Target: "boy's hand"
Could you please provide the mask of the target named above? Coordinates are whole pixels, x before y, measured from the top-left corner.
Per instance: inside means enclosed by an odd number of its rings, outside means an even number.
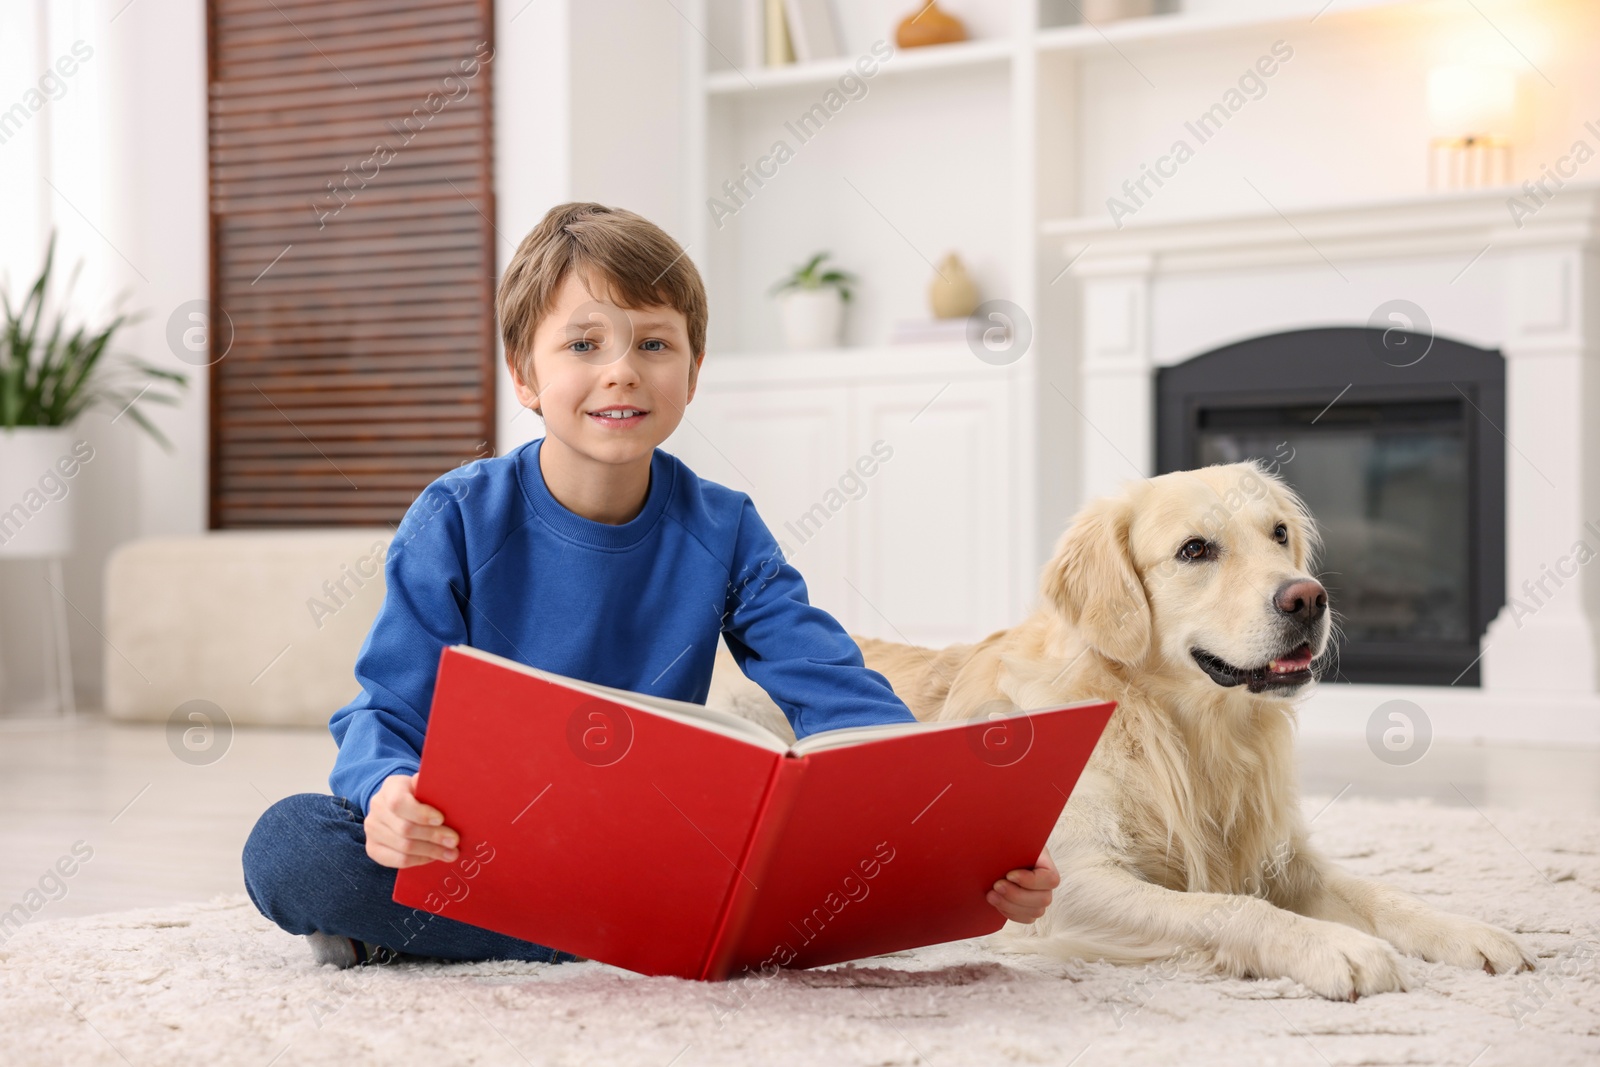
[[[1037,868],[1012,870],[987,893],[986,899],[1009,920],[1021,923],[1031,923],[1043,916],[1052,899],[1052,890],[1060,884],[1059,873],[1048,851],[1042,851]]]
[[[367,855],[383,866],[398,868],[415,866],[436,860],[453,861],[457,856],[458,834],[443,823],[443,814],[437,809],[418,801],[414,793],[416,774],[388,776],[373,796],[364,822]]]

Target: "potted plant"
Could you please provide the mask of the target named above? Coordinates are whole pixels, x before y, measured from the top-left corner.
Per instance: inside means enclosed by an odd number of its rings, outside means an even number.
[[[791,350],[839,347],[844,303],[852,298],[851,286],[858,281],[853,274],[837,269],[822,269],[822,263],[831,253],[819,252],[785,278],[774,285],[770,293],[778,295],[780,315],[786,345]]]
[[[135,317],[119,314],[97,330],[82,325],[69,329],[65,310],[56,310],[47,322],[42,322],[52,272],[55,236],[52,232],[42,271],[19,305],[14,308],[9,293],[1,292],[0,349],[0,556],[66,556],[72,549],[72,500],[67,481],[85,457],[74,445],[71,423],[88,408],[99,406],[125,415],[166,449],[171,444],[138,408],[143,403],[174,405],[187,382],[185,374],[162,369],[134,358],[113,361],[107,358],[115,331]],[[77,276],[76,269],[68,284],[68,295]]]

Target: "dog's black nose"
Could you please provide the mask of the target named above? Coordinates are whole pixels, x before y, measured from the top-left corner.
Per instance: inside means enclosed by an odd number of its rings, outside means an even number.
[[[1317,621],[1327,609],[1327,593],[1325,587],[1315,580],[1304,579],[1289,582],[1279,589],[1274,599],[1276,609],[1302,623],[1311,623]]]

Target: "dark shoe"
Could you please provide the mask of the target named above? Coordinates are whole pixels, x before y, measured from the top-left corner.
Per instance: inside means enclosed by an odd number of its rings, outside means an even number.
[[[317,932],[306,936],[317,965],[330,964],[342,969],[359,965],[391,963],[402,955],[381,945],[375,945],[339,935]]]

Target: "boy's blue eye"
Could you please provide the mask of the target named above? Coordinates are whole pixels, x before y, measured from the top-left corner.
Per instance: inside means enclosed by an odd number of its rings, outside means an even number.
[[[658,339],[650,339],[641,343],[644,345],[660,345],[660,348],[648,348],[647,351],[664,351],[666,346],[665,342]]]
[[[586,354],[592,350],[592,348],[581,348],[577,346],[593,346],[594,342],[586,340],[579,340],[572,342],[569,346],[572,350],[579,354]]]

